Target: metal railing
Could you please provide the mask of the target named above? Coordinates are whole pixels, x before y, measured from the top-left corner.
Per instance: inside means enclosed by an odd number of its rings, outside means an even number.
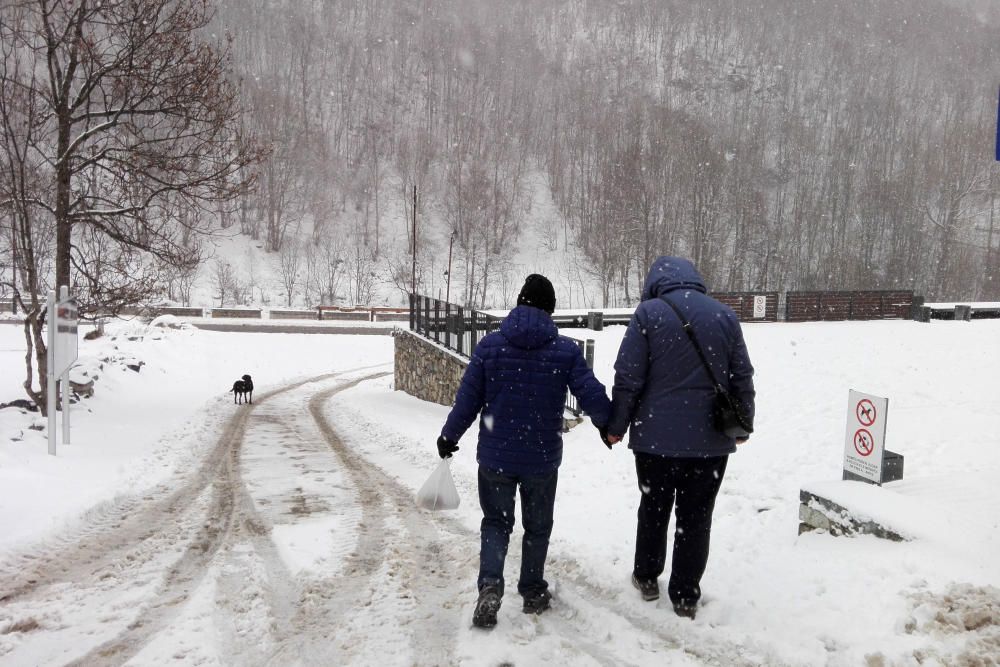
[[[410,330],[446,348],[467,359],[471,358],[472,351],[481,339],[488,334],[498,330],[503,319],[483,312],[424,296],[410,293],[409,297],[410,303]],[[594,352],[594,340],[575,340],[583,352],[589,367],[593,368]],[[565,408],[577,416],[581,415],[581,410],[572,394],[567,392]]]
[[[574,339],[584,355],[588,367],[593,368],[594,360],[594,339],[588,339],[584,340],[580,339]],[[567,396],[565,405],[565,409],[569,411],[578,417],[583,413],[575,397],[571,393],[567,391]]]
[[[478,342],[486,335],[499,329],[502,319],[485,313],[428,297],[410,294],[410,329],[419,334],[468,359]]]

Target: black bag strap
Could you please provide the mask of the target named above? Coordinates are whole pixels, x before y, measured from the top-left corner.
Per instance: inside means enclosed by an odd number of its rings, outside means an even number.
[[[673,310],[682,323],[685,332],[693,345],[711,380],[717,393],[728,393],[716,379],[714,374],[695,335],[693,328],[678,306],[671,301],[666,295],[661,295],[661,299],[667,303]]]

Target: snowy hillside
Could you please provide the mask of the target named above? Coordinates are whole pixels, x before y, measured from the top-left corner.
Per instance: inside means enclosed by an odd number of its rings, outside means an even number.
[[[242,305],[271,308],[316,306],[331,301],[320,296],[305,257],[312,238],[312,225],[305,224],[289,231],[287,243],[301,254],[298,265],[290,274],[295,276],[290,305],[285,277],[290,272],[282,267],[282,252],[266,252],[265,244],[240,233],[236,227],[220,230],[205,239],[206,260],[198,271],[189,301],[192,306]],[[544,175],[535,173],[526,180],[529,203],[520,222],[520,233],[511,241],[516,250],[498,269],[498,279],[491,290],[488,306],[500,308],[512,306],[525,277],[531,273],[543,273],[551,279],[560,295],[560,309],[598,306],[600,291],[597,277],[586,270],[588,264],[552,199]],[[339,285],[333,304],[344,305],[404,306],[410,285],[409,231],[412,224],[399,202],[386,197],[388,203],[383,219],[385,240],[380,258],[369,262],[363,269],[371,274],[371,299],[357,302],[359,276],[349,248],[339,248],[344,253]],[[428,205],[426,214],[419,217],[421,244],[418,268],[422,289],[429,295],[444,300],[449,291],[447,278],[449,237],[448,227],[436,207]],[[450,295],[452,302],[462,302],[468,267],[462,266],[460,254],[456,251],[453,256]],[[219,264],[228,264],[241,288],[238,295],[230,291],[223,304],[219,298]],[[394,272],[402,265],[405,274],[394,279]]]

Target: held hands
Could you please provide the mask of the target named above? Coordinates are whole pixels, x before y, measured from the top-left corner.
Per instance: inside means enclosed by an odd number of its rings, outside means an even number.
[[[609,450],[612,449],[612,446],[621,440],[621,436],[613,435],[608,434],[607,426],[598,428],[602,442],[606,445]]]
[[[449,458],[453,455],[453,453],[459,450],[457,443],[446,438],[445,436],[441,435],[437,441],[437,446],[439,455],[442,459]]]

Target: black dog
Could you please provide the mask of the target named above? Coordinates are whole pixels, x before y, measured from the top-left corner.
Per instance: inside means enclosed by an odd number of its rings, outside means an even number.
[[[243,375],[241,380],[235,381],[231,390],[234,394],[234,404],[246,401],[252,404],[253,383],[250,375]]]

